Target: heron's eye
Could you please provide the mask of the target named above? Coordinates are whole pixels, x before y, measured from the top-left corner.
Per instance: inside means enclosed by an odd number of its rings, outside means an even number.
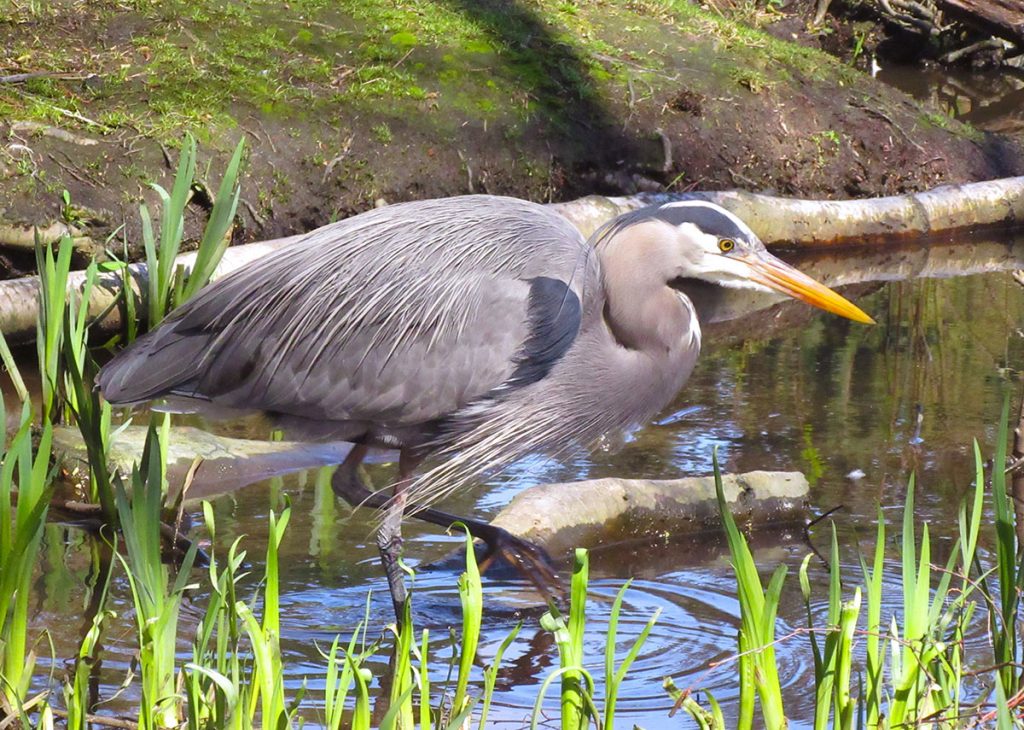
[[[735,247],[735,241],[728,238],[724,238],[719,240],[719,248],[722,253],[728,253],[732,251]]]

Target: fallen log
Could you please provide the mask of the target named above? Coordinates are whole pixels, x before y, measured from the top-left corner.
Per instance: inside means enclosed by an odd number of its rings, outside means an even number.
[[[635,196],[614,198],[594,196],[554,206],[587,235],[615,215],[647,205],[684,199],[702,199],[721,205],[745,221],[769,247],[815,247],[877,244],[933,236],[972,232],[1002,228],[1017,229],[1024,227],[1024,176],[991,181],[938,187],[927,191],[905,195],[855,200],[829,201],[784,198],[740,191],[701,192],[684,194],[639,194]]]
[[[1024,4],[1019,0],[935,0],[937,6],[950,17],[997,37],[1007,40],[1024,50]]]
[[[35,276],[0,281],[0,330],[10,343],[19,344],[30,342],[35,336],[38,307],[39,278]],[[89,312],[93,320],[91,325],[93,334],[108,334],[121,328],[122,310],[117,304],[122,294],[123,280],[121,272],[105,272],[98,276],[90,297]],[[242,245],[228,249],[213,277],[219,278],[302,237],[299,235]],[[144,312],[146,305],[144,298],[148,283],[148,268],[144,261],[128,265],[128,279],[137,312]],[[86,274],[83,270],[69,273],[67,290],[76,296],[80,294],[86,281]],[[176,265],[190,269],[195,259],[195,252],[189,252],[176,257]]]
[[[614,216],[651,204],[690,199],[704,199],[721,205],[745,220],[770,248],[805,248],[887,244],[934,236],[946,236],[998,229],[1018,229],[1024,227],[1024,176],[993,181],[941,187],[915,194],[862,200],[822,201],[783,198],[739,191],[674,194],[643,194],[627,197],[592,196],[551,206],[577,226],[586,237]],[[0,331],[11,343],[27,343],[35,336],[38,283],[37,277],[0,281]],[[121,310],[115,304],[121,290],[121,274],[108,272],[100,277],[88,309],[93,317],[104,316],[93,324],[93,333],[108,333],[120,329]],[[214,279],[303,237],[289,237],[228,248]],[[130,264],[130,277],[136,312],[144,312],[147,271],[145,263]],[[68,281],[69,291],[80,292],[85,280],[85,272],[73,272]],[[195,254],[178,256],[177,265],[190,267]]]
[[[25,249],[30,252],[35,248],[37,237],[41,245],[47,246],[57,244],[63,237],[69,237],[78,252],[88,255],[94,255],[102,251],[102,247],[97,245],[83,230],[71,224],[60,222],[54,222],[43,228],[8,222],[0,218],[0,246]]]
[[[618,542],[691,536],[721,529],[713,476],[664,480],[610,478],[533,486],[521,492],[494,518],[494,524],[540,544],[555,557],[577,547],[592,547]],[[173,503],[186,485],[185,501],[208,499],[274,476],[341,463],[353,444],[274,441],[229,437],[186,426],[172,427],[167,445],[168,503]],[[800,472],[755,471],[723,476],[724,493],[730,510],[737,522],[759,527],[803,527],[807,516],[805,503],[810,487]],[[142,457],[148,431],[144,426],[130,426],[118,432],[110,445],[110,465],[126,475]],[[87,472],[88,454],[78,429],[58,425],[53,434],[54,447],[72,484],[77,471]],[[63,497],[59,498],[83,514],[94,508]],[[385,462],[398,456],[393,451],[373,454],[373,462]]]
[[[168,502],[173,503],[187,483],[186,500],[198,500],[226,494],[258,481],[293,472],[341,463],[352,448],[351,444],[339,442],[329,443],[273,441],[229,437],[187,426],[176,426],[171,429],[167,449]],[[108,455],[110,466],[124,475],[130,475],[134,464],[141,460],[149,429],[141,426],[130,426],[118,432],[111,443]],[[79,473],[88,474],[88,454],[78,428],[59,426],[54,429],[53,444],[71,483],[76,482]],[[387,459],[386,454],[374,454],[375,460]]]
[[[576,547],[588,547],[640,539],[673,538],[721,529],[713,476],[664,480],[608,478],[567,483],[539,485],[519,492],[491,523],[543,546],[556,559]],[[810,486],[801,472],[753,472],[723,475],[723,488],[729,508],[737,522],[768,526],[803,526],[807,515],[805,502]]]

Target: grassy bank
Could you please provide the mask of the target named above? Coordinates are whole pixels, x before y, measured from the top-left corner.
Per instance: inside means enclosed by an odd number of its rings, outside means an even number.
[[[240,138],[247,139],[248,192],[240,202],[239,240],[296,232],[371,206],[376,202],[482,192],[545,200],[602,192],[741,187],[823,196],[893,193],[997,174],[993,156],[964,125],[925,123],[936,114],[824,53],[778,39],[760,28],[775,17],[769,0],[735,2],[729,16],[684,0],[483,2],[415,0],[328,3],[321,0],[296,0],[286,5],[259,0],[217,1],[0,1],[0,130],[9,141],[0,151],[0,196],[7,200],[0,224],[64,222],[98,242],[127,222],[126,241],[142,240],[133,210],[140,200],[156,203],[149,183],[169,184],[175,150],[186,130],[205,143],[197,178],[203,184],[210,158],[223,165]],[[210,200],[198,199],[186,221],[190,234],[197,232]],[[9,267],[30,270],[32,262],[13,257]],[[71,191],[72,207],[60,198],[64,189]]]

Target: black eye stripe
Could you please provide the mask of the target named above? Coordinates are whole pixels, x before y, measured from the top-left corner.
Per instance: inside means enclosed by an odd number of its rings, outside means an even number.
[[[734,239],[746,239],[746,232],[741,228],[729,217],[714,208],[699,206],[681,206],[673,207],[665,206],[657,209],[655,215],[659,218],[675,226],[685,223],[692,223],[705,233],[711,233],[722,238]]]

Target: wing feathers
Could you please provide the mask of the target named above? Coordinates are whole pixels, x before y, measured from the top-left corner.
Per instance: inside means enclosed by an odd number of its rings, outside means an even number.
[[[593,254],[575,227],[545,207],[510,198],[470,196],[394,205],[318,229],[296,243],[206,288],[154,331],[113,359],[101,372],[97,383],[112,402],[134,402],[182,392],[229,406],[273,410],[309,418],[420,423],[446,415],[502,387],[538,381],[569,348],[578,329],[584,281],[574,281],[582,260]]]

